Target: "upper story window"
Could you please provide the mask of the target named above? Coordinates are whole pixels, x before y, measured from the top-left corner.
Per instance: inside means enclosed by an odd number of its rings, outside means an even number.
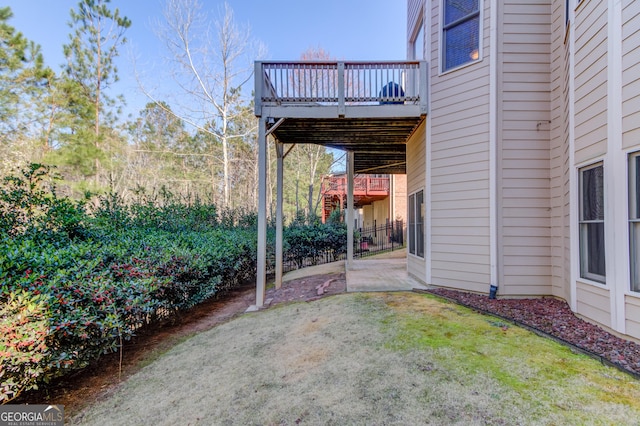
[[[480,19],[479,0],[443,0],[444,17],[442,37],[443,41],[443,60],[442,69],[446,71],[479,59]]]

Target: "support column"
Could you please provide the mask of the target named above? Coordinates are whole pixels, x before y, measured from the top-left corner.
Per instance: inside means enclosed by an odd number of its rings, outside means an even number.
[[[347,208],[346,213],[347,229],[347,260],[346,269],[349,270],[353,268],[354,230],[354,153],[351,151],[347,151]]]
[[[275,266],[275,288],[280,289],[282,285],[283,267],[283,172],[284,146],[281,142],[276,142],[277,162],[276,202],[276,245],[275,249],[276,253]]]
[[[257,245],[257,264],[256,287],[256,307],[261,307],[264,305],[266,286],[266,249],[267,207],[266,203],[267,163],[267,145],[266,122],[264,117],[260,117],[259,122],[258,145],[259,143],[258,162],[258,222]]]

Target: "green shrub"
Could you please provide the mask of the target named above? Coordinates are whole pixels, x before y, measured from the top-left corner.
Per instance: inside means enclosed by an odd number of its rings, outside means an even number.
[[[0,188],[0,233],[16,237],[28,235],[37,236],[41,239],[51,239],[55,240],[85,238],[87,234],[85,223],[86,216],[83,203],[74,202],[66,198],[58,198],[55,191],[54,179],[48,166],[37,164],[31,164],[28,168],[21,170],[19,175],[5,177]]]
[[[335,261],[342,254],[346,252],[346,241],[347,233],[346,226],[342,223],[335,223],[323,224],[313,220],[309,225],[303,221],[297,220],[286,227],[283,233],[284,245],[284,256],[297,264],[298,268],[302,267],[305,260],[315,264],[318,258],[325,253],[332,256]]]
[[[4,302],[2,314],[3,339],[0,344],[2,355],[2,391],[0,402],[12,399],[22,391],[34,388],[40,383],[87,365],[106,353],[116,351],[142,327],[160,319],[169,317],[256,276],[256,216],[252,213],[228,210],[219,215],[215,206],[195,201],[188,205],[178,204],[167,193],[161,202],[150,200],[128,206],[116,193],[100,197],[97,208],[89,214],[83,204],[55,196],[55,187],[50,184],[50,170],[43,166],[33,165],[19,176],[6,178],[0,192],[0,302]]]
[[[49,350],[47,344],[49,337],[49,325],[46,299],[45,295],[34,295],[27,291],[21,290],[4,295],[1,301],[0,310],[0,403],[4,404],[14,399],[24,391],[37,388],[37,382],[43,379],[48,367]]]

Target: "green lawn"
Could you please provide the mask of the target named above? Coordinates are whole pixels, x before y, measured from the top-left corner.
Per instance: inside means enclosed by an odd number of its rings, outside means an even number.
[[[640,423],[640,383],[632,377],[530,332],[428,295],[399,293],[344,294],[308,303],[294,303],[242,316],[183,342],[155,360],[96,405],[86,410],[73,420],[90,424],[104,424],[105,418],[114,424],[255,424],[333,424],[536,425],[631,425]]]

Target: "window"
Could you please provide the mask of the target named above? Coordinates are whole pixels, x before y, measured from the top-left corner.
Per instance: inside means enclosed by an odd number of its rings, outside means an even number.
[[[408,214],[409,218],[409,227],[408,231],[409,235],[409,251],[410,253],[420,257],[424,257],[424,194],[422,190],[409,196],[409,210]]]
[[[640,153],[635,153],[629,156],[629,204],[630,254],[630,267],[631,275],[630,280],[631,284],[630,287],[631,291],[640,292]]]
[[[580,259],[580,276],[601,283],[605,283],[605,237],[604,214],[604,191],[603,164],[598,164],[580,169],[580,193],[579,231]]]
[[[480,23],[479,0],[443,0],[444,15],[443,28],[443,72],[479,59],[479,39]]]
[[[409,247],[409,253],[414,254],[415,256],[416,251],[415,246],[416,248],[415,230],[416,226],[415,205],[415,193],[414,195],[410,195],[409,200],[409,209],[408,213],[409,221],[408,225]]]

